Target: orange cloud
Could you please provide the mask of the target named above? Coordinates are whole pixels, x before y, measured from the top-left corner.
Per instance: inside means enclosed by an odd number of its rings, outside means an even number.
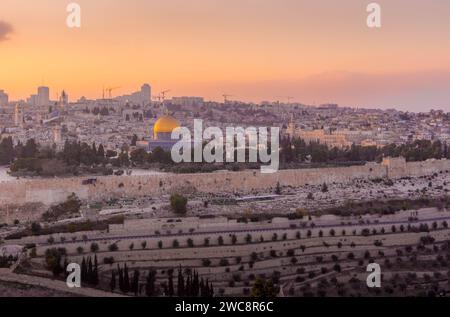
[[[8,35],[9,36],[12,32],[13,34],[13,27],[8,23],[4,21],[0,21],[0,41],[4,41],[9,39]]]

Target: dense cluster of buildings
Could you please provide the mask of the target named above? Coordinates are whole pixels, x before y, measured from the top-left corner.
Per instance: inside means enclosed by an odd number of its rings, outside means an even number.
[[[125,95],[114,98],[115,100],[119,101],[120,104],[127,104],[127,103],[140,106],[146,106],[151,100],[151,86],[148,84],[144,84],[139,91],[133,93],[128,95]]]
[[[119,150],[135,146],[142,147],[150,151],[157,147],[170,149],[174,142],[170,138],[170,133],[175,127],[184,126],[192,130],[194,119],[203,119],[205,127],[212,126],[223,128],[230,126],[278,126],[288,135],[301,138],[308,142],[318,142],[333,147],[344,148],[352,145],[373,146],[381,147],[393,143],[400,144],[416,140],[437,140],[450,143],[450,115],[442,111],[432,111],[425,113],[407,113],[394,110],[363,109],[340,107],[336,105],[309,106],[296,103],[274,103],[266,102],[258,104],[235,102],[207,102],[201,97],[181,97],[152,101],[151,85],[145,84],[138,91],[128,95],[90,100],[83,97],[76,101],[69,102],[68,94],[64,91],[59,94],[58,100],[51,100],[49,87],[39,87],[36,94],[24,101],[11,102],[5,92],[0,89],[0,127],[1,137],[12,136],[15,142],[23,142],[33,137],[39,144],[62,146],[66,140],[102,144],[106,149]],[[132,144],[131,140],[137,138],[138,142]]]
[[[31,106],[35,107],[38,106],[49,106],[50,104],[50,91],[48,87],[40,86],[42,87],[38,87],[37,95],[36,93],[32,95],[27,99],[27,103]]]
[[[9,96],[3,91],[5,90],[0,90],[0,107],[4,107],[8,105],[9,100]]]
[[[288,135],[299,137],[307,141],[313,141],[339,148],[351,146],[353,144],[365,146],[373,146],[382,147],[389,144],[402,144],[418,140],[440,141],[446,143],[450,143],[450,133],[449,114],[442,111],[431,111],[427,113],[407,113],[394,110],[363,109],[343,108],[331,106],[323,106],[304,110],[301,114],[293,115],[287,129]]]

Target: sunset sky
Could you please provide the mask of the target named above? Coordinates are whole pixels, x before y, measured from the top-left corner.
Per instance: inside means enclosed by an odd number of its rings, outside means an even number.
[[[36,87],[43,84],[50,86],[52,99],[58,90],[66,89],[72,101],[83,95],[92,98],[100,97],[104,86],[121,86],[114,94],[124,94],[137,90],[144,82],[151,84],[155,93],[164,89],[172,89],[171,95],[197,95],[220,101],[223,93],[233,94],[235,99],[258,102],[264,100],[283,100],[283,96],[295,96],[295,101],[313,104],[332,102],[350,106],[387,108],[394,107],[404,110],[419,111],[433,108],[450,111],[450,0],[378,0],[382,7],[382,29],[369,29],[366,24],[366,6],[372,1],[356,0],[128,0],[77,0],[82,9],[82,29],[69,29],[66,25],[66,5],[72,1],[58,0],[0,0],[0,89],[4,89],[12,99],[25,98],[36,91]]]

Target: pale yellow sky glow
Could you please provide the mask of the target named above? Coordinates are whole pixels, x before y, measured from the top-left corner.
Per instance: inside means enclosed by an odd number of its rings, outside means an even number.
[[[146,81],[153,86],[155,92],[168,88],[176,95],[201,95],[209,99],[219,100],[224,92],[235,95],[237,99],[250,101],[275,100],[278,96],[291,95],[299,102],[312,103],[334,102],[356,106],[397,107],[417,111],[434,107],[450,111],[450,0],[388,0],[378,1],[382,7],[382,29],[374,30],[366,26],[366,5],[372,1],[354,0],[337,1],[331,0],[303,1],[299,0],[77,0],[82,9],[82,29],[69,29],[66,25],[66,5],[72,1],[56,0],[1,0],[0,5],[0,20],[14,28],[3,40],[0,26],[0,89],[6,90],[13,99],[24,98],[33,93],[38,85],[45,84],[51,88],[53,98],[58,90],[67,89],[72,100],[83,95],[93,98],[100,97],[103,86],[122,86],[116,93],[127,93],[137,89]]]

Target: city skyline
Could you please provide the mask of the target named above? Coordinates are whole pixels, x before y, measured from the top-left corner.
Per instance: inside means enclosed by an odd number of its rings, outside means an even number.
[[[0,89],[0,105],[10,103],[24,103],[32,106],[41,105],[48,105],[59,102],[64,94],[67,103],[75,103],[89,101],[99,101],[110,98],[119,101],[129,100],[129,102],[134,102],[135,98],[142,98],[138,96],[145,85],[151,89],[151,101],[156,102],[176,100],[176,103],[180,102],[179,100],[186,98],[193,100],[201,100],[201,103],[206,102],[213,102],[224,103],[224,97],[227,103],[258,104],[263,105],[268,104],[301,105],[312,107],[319,106],[335,105],[339,107],[346,108],[374,110],[381,110],[381,111],[394,109],[394,110],[413,113],[421,113],[433,111],[441,111],[448,112],[446,108],[432,107],[425,109],[414,109],[410,110],[406,108],[398,107],[367,106],[340,104],[335,102],[311,103],[303,103],[290,96],[278,96],[272,100],[264,100],[258,101],[234,99],[229,97],[236,97],[238,96],[224,94],[215,98],[205,99],[204,96],[189,94],[182,95],[174,93],[170,89],[162,92],[153,90],[153,86],[149,86],[149,83],[144,83],[140,91],[137,87],[126,90],[119,88],[110,89],[104,86],[99,96],[88,97],[84,94],[74,99],[67,89],[57,90],[47,86],[38,86],[34,87],[36,94],[32,92],[27,96],[22,99],[13,100],[7,91]],[[40,97],[39,90],[48,89],[48,98],[44,96],[44,100],[38,101]],[[112,94],[112,91],[120,90],[120,93]],[[166,95],[170,92],[170,96]],[[109,94],[111,89],[111,96]]]
[[[199,313],[249,312],[274,313],[292,312],[297,298],[450,297],[450,31],[450,0],[91,0],[0,0],[0,298],[124,297],[145,299],[146,306],[159,311]]]
[[[103,86],[122,86],[115,94],[121,95],[134,90],[146,81],[152,84],[155,92],[171,89],[174,95],[198,95],[213,100],[222,100],[223,93],[232,94],[234,99],[254,102],[283,100],[283,96],[292,96],[294,101],[307,104],[337,103],[343,106],[374,108],[393,108],[418,112],[433,109],[450,110],[450,70],[448,32],[450,22],[444,17],[450,6],[449,2],[437,0],[424,3],[417,1],[378,1],[382,7],[382,28],[374,30],[365,26],[367,2],[353,1],[338,4],[322,1],[312,4],[305,1],[231,1],[212,1],[193,0],[187,4],[183,1],[147,2],[136,0],[124,4],[117,1],[78,1],[82,9],[82,29],[70,29],[65,26],[67,1],[40,0],[33,2],[4,0],[0,5],[0,85],[12,100],[25,99],[40,85],[52,87],[50,98],[54,98],[57,91],[68,90],[73,101],[84,95],[88,98],[101,98]]]

